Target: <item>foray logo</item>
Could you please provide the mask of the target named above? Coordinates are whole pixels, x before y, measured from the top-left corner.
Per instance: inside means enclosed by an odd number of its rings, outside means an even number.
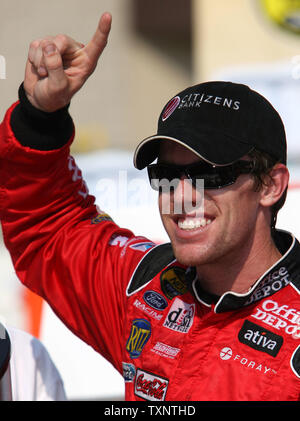
[[[247,368],[248,369],[252,369],[259,373],[266,374],[276,374],[276,371],[269,367],[259,362],[250,359],[235,353],[233,351],[230,347],[225,347],[223,348],[222,348],[219,354],[220,359],[224,361],[228,361],[229,360],[234,363],[238,363],[242,366]]]
[[[0,55],[0,79],[6,79],[6,61],[4,56]]]

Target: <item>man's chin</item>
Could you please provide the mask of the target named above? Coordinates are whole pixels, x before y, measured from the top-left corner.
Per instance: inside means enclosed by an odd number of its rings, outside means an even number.
[[[196,244],[192,245],[191,244],[187,245],[180,245],[172,243],[174,254],[178,262],[183,265],[188,266],[199,266],[207,264],[214,264],[218,258],[216,250],[207,244],[203,245]]]
[[[203,259],[204,258],[200,255],[196,255],[191,251],[188,250],[188,246],[184,251],[181,247],[179,248],[173,247],[175,257],[180,264],[187,266],[197,266],[202,263]]]

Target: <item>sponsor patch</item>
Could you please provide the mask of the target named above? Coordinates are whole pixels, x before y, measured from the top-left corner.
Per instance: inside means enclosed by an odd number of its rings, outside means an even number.
[[[122,362],[123,371],[123,375],[125,382],[132,382],[135,376],[136,372],[135,366],[131,363]]]
[[[174,331],[182,333],[188,333],[193,323],[195,312],[195,304],[190,304],[185,302],[178,298],[176,298],[169,311],[164,321],[163,326]]]
[[[161,282],[161,287],[163,292],[168,299],[172,299],[176,296],[184,294],[188,291],[185,278],[185,270],[180,267],[174,266],[163,271],[160,278]]]
[[[283,338],[280,336],[266,329],[247,320],[246,319],[238,335],[239,341],[244,344],[250,346],[250,347],[259,351],[264,352],[274,357],[276,357],[283,343]]]
[[[169,380],[167,379],[152,373],[150,373],[140,369],[137,369],[135,384],[135,390],[134,388],[135,395],[149,401],[164,401],[167,391]]]
[[[230,361],[235,364],[235,363],[240,364],[240,367],[245,367],[243,368],[251,369],[257,373],[263,374],[266,375],[272,375],[277,374],[277,371],[276,371],[270,367],[262,363],[264,362],[258,362],[242,355],[235,353],[231,347],[225,346],[220,351],[219,356],[222,361]]]
[[[283,266],[278,268],[274,271],[270,272],[266,277],[262,279],[257,287],[251,295],[245,305],[248,305],[260,300],[265,297],[272,295],[290,283],[290,275],[287,269]]]
[[[143,303],[136,299],[133,304],[134,306],[147,314],[151,317],[152,317],[156,320],[160,321],[161,320],[163,316],[162,314],[158,314],[154,309],[147,306]]]
[[[130,334],[126,344],[126,349],[129,353],[130,357],[133,359],[139,357],[143,349],[150,337],[151,333],[151,325],[149,321],[144,319],[135,319],[132,323]]]
[[[149,290],[144,293],[143,298],[146,303],[153,308],[160,311],[164,310],[168,305],[168,303],[164,297],[156,291]]]
[[[130,248],[134,250],[138,250],[143,252],[146,251],[151,248],[155,246],[155,243],[151,242],[140,242],[142,243],[138,243],[131,245],[130,244]]]
[[[264,300],[260,306],[256,308],[254,313],[250,316],[261,322],[270,326],[279,331],[279,333],[284,332],[289,335],[294,339],[299,340],[300,336],[300,311],[285,304],[279,304],[278,302],[268,299],[270,300]]]
[[[109,243],[109,245],[123,247],[129,239],[128,237],[124,236],[117,235],[113,235],[110,240]]]
[[[104,221],[113,221],[111,217],[107,214],[105,213],[101,213],[103,214],[99,214],[95,217],[91,219],[91,224],[96,224],[100,223]]]
[[[165,344],[161,342],[157,342],[151,350],[151,352],[153,352],[161,356],[168,358],[173,359],[177,356],[181,349],[173,347],[169,345]]]

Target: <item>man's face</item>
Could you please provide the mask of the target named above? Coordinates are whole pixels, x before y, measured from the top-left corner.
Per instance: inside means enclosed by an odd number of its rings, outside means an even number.
[[[236,258],[242,254],[249,252],[253,242],[253,237],[256,233],[261,222],[260,192],[253,191],[254,182],[251,176],[247,174],[239,176],[234,184],[220,189],[204,190],[204,210],[203,217],[197,215],[196,210],[190,211],[174,212],[174,209],[184,209],[185,191],[182,187],[184,182],[183,178],[173,193],[159,193],[159,206],[162,222],[170,238],[176,258],[181,264],[195,266],[229,261],[232,257]],[[187,165],[200,161],[199,157],[184,147],[171,141],[163,141],[159,156],[159,162],[180,165]],[[163,213],[165,200],[170,200],[170,213]],[[193,188],[194,200],[200,194]]]

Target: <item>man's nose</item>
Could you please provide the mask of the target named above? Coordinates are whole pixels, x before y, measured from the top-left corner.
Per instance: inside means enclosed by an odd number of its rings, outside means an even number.
[[[178,214],[182,213],[189,214],[195,212],[199,213],[203,207],[204,197],[204,187],[203,183],[199,182],[196,189],[189,178],[182,176],[174,190],[172,198],[173,200],[173,212]]]

